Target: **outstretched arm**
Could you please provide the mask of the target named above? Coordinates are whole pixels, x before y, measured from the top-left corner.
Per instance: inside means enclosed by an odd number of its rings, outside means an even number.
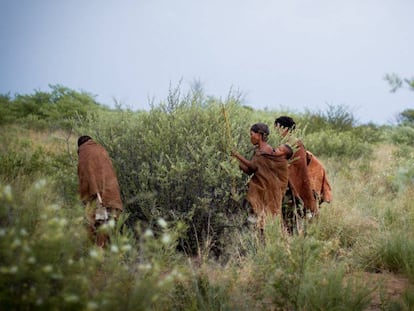
[[[245,173],[250,174],[254,172],[257,168],[253,163],[242,156],[237,152],[232,150],[231,155],[234,157],[239,161],[239,166]]]

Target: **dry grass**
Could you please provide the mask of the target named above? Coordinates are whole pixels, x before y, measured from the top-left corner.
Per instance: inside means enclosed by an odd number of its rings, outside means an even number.
[[[47,131],[38,132],[40,131],[29,130],[28,135],[34,149],[41,148],[47,153],[56,155],[65,153],[70,152],[70,154],[76,154],[77,138],[73,133],[62,131],[64,130],[59,130],[51,132]]]

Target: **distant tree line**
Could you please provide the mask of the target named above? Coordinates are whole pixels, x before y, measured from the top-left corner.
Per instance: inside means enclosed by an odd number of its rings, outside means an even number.
[[[94,96],[85,92],[78,92],[66,87],[59,85],[50,85],[51,92],[36,91],[30,95],[24,95],[18,94],[12,97],[10,94],[0,94],[0,125],[15,123],[22,123],[39,128],[52,126],[59,127],[66,127],[70,126],[70,120],[76,117],[85,117],[88,112],[105,109],[103,106],[96,102]]]

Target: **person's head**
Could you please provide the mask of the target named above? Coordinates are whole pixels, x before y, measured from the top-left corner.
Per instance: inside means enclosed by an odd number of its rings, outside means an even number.
[[[256,145],[258,144],[260,140],[265,141],[267,141],[269,134],[269,129],[267,125],[263,123],[257,123],[253,125],[252,126],[250,130],[250,136],[252,144]]]
[[[287,144],[283,144],[279,146],[278,146],[277,150],[283,155],[284,155],[287,160],[291,159],[293,155],[293,149]]]
[[[90,136],[84,135],[82,137],[81,135],[78,139],[78,142],[77,143],[79,148],[83,143],[88,142],[86,141],[93,139]]]
[[[296,124],[294,120],[291,117],[287,116],[281,116],[277,118],[276,117],[274,124],[275,128],[279,130],[279,131],[282,135],[286,135],[287,133],[292,131],[296,128]]]

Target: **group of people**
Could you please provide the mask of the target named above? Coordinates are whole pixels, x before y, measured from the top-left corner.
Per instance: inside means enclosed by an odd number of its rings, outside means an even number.
[[[332,196],[331,187],[327,178],[325,169],[322,164],[310,151],[306,150],[302,141],[294,136],[296,125],[295,121],[289,116],[279,116],[274,123],[274,127],[284,139],[284,143],[276,147],[270,146],[267,142],[270,131],[268,125],[261,123],[254,124],[250,130],[250,142],[255,146],[252,158],[248,160],[237,152],[232,150],[232,156],[238,160],[240,169],[247,174],[251,175],[245,202],[252,215],[250,217],[260,231],[264,230],[266,220],[277,215],[281,215],[284,227],[289,233],[297,233],[303,230],[303,219],[317,216],[321,202],[331,202]]]
[[[239,162],[240,169],[251,176],[245,201],[251,216],[249,217],[261,231],[264,229],[266,220],[276,215],[282,215],[284,227],[290,233],[300,232],[302,220],[307,216],[311,217],[317,215],[321,202],[331,202],[331,189],[323,166],[313,154],[306,150],[301,140],[294,137],[293,132],[296,126],[294,120],[287,116],[281,116],[275,120],[274,127],[285,139],[285,143],[274,148],[267,143],[270,132],[268,126],[262,123],[254,124],[250,130],[250,142],[255,146],[252,158],[248,160],[237,152],[232,150],[232,154]],[[105,148],[96,142],[89,136],[79,136],[78,141],[78,168],[79,190],[80,197],[85,206],[87,226],[90,238],[97,246],[104,247],[109,243],[109,235],[102,230],[102,225],[117,220],[123,210],[119,184],[112,162]]]

